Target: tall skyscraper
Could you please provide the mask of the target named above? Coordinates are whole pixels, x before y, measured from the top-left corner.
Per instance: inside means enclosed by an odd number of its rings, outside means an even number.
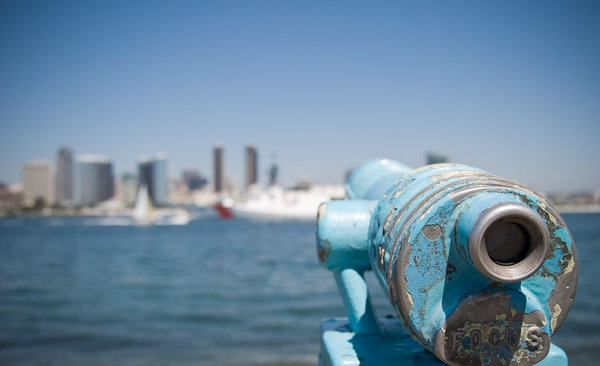
[[[91,205],[111,199],[114,194],[114,181],[112,169],[112,164],[109,159],[103,156],[93,155],[79,155],[76,160],[75,177],[75,193],[76,203],[80,205]]]
[[[258,167],[257,156],[257,152],[255,148],[252,144],[248,144],[246,148],[246,188],[253,184],[257,183],[258,175],[257,176]]]
[[[449,156],[430,152],[427,156],[427,165],[436,164],[446,163],[450,163],[450,158]]]
[[[23,177],[24,195],[25,203],[30,205],[34,203],[35,200],[40,198],[43,199],[45,204],[48,205],[53,203],[55,198],[54,181],[52,171],[52,164],[48,161],[32,161],[24,165],[22,173]]]
[[[138,187],[144,185],[147,187],[149,195],[153,203],[157,205],[163,205],[167,203],[168,196],[167,175],[167,158],[165,153],[159,153],[154,158],[147,156],[140,157],[138,165]]]
[[[182,176],[183,174],[183,181],[187,187],[188,190],[190,191],[202,188],[207,182],[205,178],[202,177],[198,171],[194,170],[184,170]]]
[[[146,186],[150,198],[154,203],[153,194],[153,174],[152,170],[153,170],[152,158],[149,156],[141,156],[138,161],[138,189],[142,186]]]
[[[56,187],[56,202],[64,206],[71,206],[74,202],[74,191],[73,187],[74,181],[74,165],[72,152],[68,147],[64,146],[59,151],[57,157]]]
[[[153,161],[153,167],[152,171],[153,177],[153,197],[155,204],[160,205],[164,205],[167,203],[168,195],[168,184],[167,180],[168,176],[167,171],[167,159],[166,154],[162,153],[158,153]]]
[[[221,193],[224,187],[223,183],[223,163],[224,165],[223,158],[223,149],[220,143],[217,143],[214,149],[214,189],[216,193]]]
[[[137,186],[137,182],[134,175],[127,173],[122,176],[121,181],[121,198],[123,202],[127,205],[132,205],[135,203],[136,199]]]

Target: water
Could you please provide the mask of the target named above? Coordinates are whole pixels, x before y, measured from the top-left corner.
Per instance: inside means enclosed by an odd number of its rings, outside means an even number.
[[[238,220],[224,221],[213,220],[193,221],[187,226],[140,227],[124,226],[117,220],[89,218],[61,218],[0,219],[0,365],[289,365],[316,365],[319,348],[319,324],[321,318],[345,315],[332,274],[317,266],[313,222],[257,223]],[[573,365],[592,365],[600,358],[600,291],[594,280],[600,276],[600,214],[564,215],[577,245],[580,262],[580,282],[575,304],[565,323],[553,341],[565,349]],[[371,273],[368,278],[376,311],[380,317],[393,312]]]

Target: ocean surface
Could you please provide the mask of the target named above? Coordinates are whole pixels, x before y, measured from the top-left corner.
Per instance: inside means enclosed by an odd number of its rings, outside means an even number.
[[[144,227],[128,226],[118,220],[101,218],[1,218],[0,223],[0,366],[41,365],[289,365],[316,365],[318,361],[320,320],[325,317],[345,315],[333,276],[317,266],[313,222],[286,222],[272,223],[235,220],[196,220],[185,226],[162,226]],[[580,279],[575,303],[567,319],[552,341],[567,351],[571,365],[597,365],[600,355],[600,214],[564,214],[565,219],[576,243],[580,264]],[[373,276],[370,272],[367,277],[377,315],[382,316],[394,313]]]

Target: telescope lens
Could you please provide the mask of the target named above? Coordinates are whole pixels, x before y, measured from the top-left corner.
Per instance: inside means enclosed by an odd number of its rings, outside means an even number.
[[[525,230],[521,225],[511,222],[501,222],[490,228],[485,238],[488,255],[491,259],[498,264],[503,265],[511,265],[522,261],[527,255],[529,251],[529,239]]]

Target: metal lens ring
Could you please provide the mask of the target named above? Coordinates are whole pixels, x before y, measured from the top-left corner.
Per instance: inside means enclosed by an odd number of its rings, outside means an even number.
[[[482,212],[476,221],[469,237],[468,244],[469,255],[476,268],[487,277],[493,280],[501,282],[519,282],[533,275],[542,265],[546,259],[550,246],[548,229],[540,215],[525,205],[513,202],[504,202],[493,206]]]

